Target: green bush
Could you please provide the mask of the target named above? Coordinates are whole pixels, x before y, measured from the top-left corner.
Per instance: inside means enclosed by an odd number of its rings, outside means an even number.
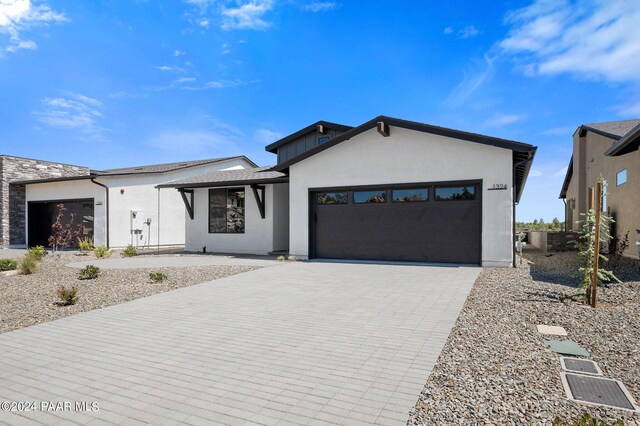
[[[85,237],[85,238],[79,240],[79,250],[82,254],[83,253],[95,250],[94,249],[94,243],[93,239],[89,237]]]
[[[34,257],[38,261],[42,259],[42,258],[46,253],[44,246],[40,245],[36,246],[28,249],[28,254]]]
[[[284,261],[286,260],[286,256],[282,255],[279,256],[275,259],[279,261]]]
[[[149,274],[149,278],[154,282],[159,283],[164,281],[169,278],[164,274],[160,272],[153,272]]]
[[[74,305],[78,300],[77,293],[78,289],[74,286],[68,289],[61,285],[57,290],[57,295],[60,300],[59,305],[65,306]]]
[[[16,260],[7,258],[2,258],[4,259],[0,259],[0,271],[6,271],[13,270],[17,269],[18,263]]]
[[[85,268],[81,269],[79,275],[78,279],[94,279],[98,277],[100,273],[100,268],[94,265],[87,265]]]
[[[574,421],[568,421],[562,420],[557,416],[553,422],[553,426],[624,426],[623,420],[619,419],[612,423],[605,422],[598,419],[585,412],[582,417]]]
[[[124,249],[122,253],[123,256],[126,257],[132,257],[137,256],[137,248],[130,244],[128,244]]]
[[[34,273],[37,268],[38,258],[34,255],[29,252],[23,258],[20,262],[18,266],[20,273],[24,275],[29,275]]]
[[[104,245],[100,245],[102,246],[95,247],[93,251],[96,258],[105,258],[110,256],[111,254],[111,250],[107,247]]]

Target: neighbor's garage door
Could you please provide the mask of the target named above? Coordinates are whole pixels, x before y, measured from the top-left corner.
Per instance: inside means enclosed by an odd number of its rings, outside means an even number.
[[[78,224],[83,224],[83,231],[81,237],[86,238],[93,238],[94,206],[94,199],[81,199],[78,200],[40,201],[28,203],[28,245],[31,247],[38,245],[49,246],[48,240],[52,233],[52,226],[56,221],[58,213],[58,207],[61,203],[67,210],[63,212],[61,223],[64,225],[71,224],[73,230],[77,229]],[[71,247],[78,247],[77,242],[73,242]]]
[[[479,183],[465,183],[427,184],[404,186],[333,189],[311,193],[312,213],[311,258],[430,262],[481,264],[481,192]]]

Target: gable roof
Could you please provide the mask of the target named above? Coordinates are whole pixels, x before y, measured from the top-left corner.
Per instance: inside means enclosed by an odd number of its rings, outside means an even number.
[[[573,155],[570,159],[569,165],[568,165],[567,169],[563,183],[559,197],[561,199],[565,199],[568,188],[569,185],[572,178],[573,170]]]
[[[235,159],[243,159],[255,167],[258,166],[244,155],[240,156],[235,156],[198,160],[157,164],[152,165],[128,167],[103,170],[99,171],[95,170],[93,173],[100,176],[139,174],[162,173],[174,171],[202,165],[212,164]]]
[[[283,173],[274,171],[273,166],[267,166],[263,167],[258,167],[250,169],[234,170],[218,171],[169,182],[155,186],[158,188],[186,188],[209,187],[215,187],[237,185],[246,185],[262,183],[271,183],[288,182],[288,177]]]
[[[529,144],[503,139],[442,127],[385,116],[378,116],[331,139],[321,145],[316,146],[290,159],[276,165],[274,169],[278,171],[285,171],[292,165],[340,143],[348,140],[366,131],[376,127],[378,122],[383,122],[388,125],[443,136],[513,150],[513,164],[515,168],[516,192],[516,202],[519,202],[531,165],[531,161],[535,154],[537,148]]]
[[[581,132],[582,137],[584,131],[590,131],[612,139],[617,140],[626,135],[635,127],[640,124],[640,120],[628,120],[604,122],[599,123],[583,124],[576,129],[576,132]]]
[[[640,120],[633,120],[639,122],[636,126],[603,153],[608,156],[616,156],[621,155],[637,150],[640,145],[640,124]]]
[[[283,145],[309,133],[316,130],[317,126],[321,125],[327,128],[341,131],[345,132],[353,128],[350,126],[340,124],[324,121],[321,120],[302,129],[271,144],[266,146],[265,149],[267,152],[277,153],[277,148]]]

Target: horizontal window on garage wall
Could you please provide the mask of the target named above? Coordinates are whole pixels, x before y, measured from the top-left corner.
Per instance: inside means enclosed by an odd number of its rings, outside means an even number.
[[[428,201],[429,197],[428,190],[427,188],[417,188],[415,189],[396,189],[392,190],[392,202],[396,203],[409,202],[415,202]]]
[[[348,192],[323,192],[317,194],[317,200],[318,204],[347,204],[348,200]]]
[[[468,200],[474,200],[476,196],[476,186],[461,186],[459,187],[435,187],[435,199],[438,201],[445,201]]]
[[[209,189],[209,233],[245,233],[245,192],[243,188],[235,189],[228,189],[222,188],[220,189]]]
[[[373,203],[386,203],[387,197],[386,190],[375,190],[373,191],[353,191],[353,197],[354,203],[358,204]]]

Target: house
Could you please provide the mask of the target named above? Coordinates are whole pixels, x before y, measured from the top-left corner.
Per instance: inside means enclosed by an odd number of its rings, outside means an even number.
[[[54,176],[13,180],[8,186],[15,188],[23,188],[24,194],[23,199],[10,204],[16,209],[22,208],[24,231],[13,240],[12,244],[18,246],[48,245],[48,240],[60,203],[67,209],[67,215],[75,214],[75,224],[83,224],[83,236],[93,238],[95,245],[106,245],[112,248],[121,248],[129,244],[139,247],[156,247],[185,246],[185,217],[180,194],[174,191],[161,193],[155,186],[163,183],[220,170],[238,170],[257,167],[255,163],[244,156],[229,157],[113,169],[99,171],[84,169],[76,175]]]
[[[157,187],[177,189],[186,207],[186,246],[188,250],[200,251],[265,254],[284,250],[301,259],[313,258],[432,262],[510,266],[514,259],[514,228],[515,206],[521,196],[536,148],[528,144],[383,116],[379,116],[356,127],[319,121],[267,146],[266,150],[277,155],[277,165],[238,171],[218,171],[162,184]]]
[[[90,171],[87,167],[5,155],[0,155],[0,248],[5,248],[24,245],[26,236],[26,208],[25,199],[26,193],[25,186],[14,183],[21,181],[54,178],[58,178],[89,175]]]
[[[640,229],[640,178],[640,155],[638,148],[640,141],[640,120],[625,120],[581,125],[575,131],[573,137],[573,151],[559,197],[565,201],[565,221],[570,232],[578,229],[577,221],[581,220],[581,214],[587,213],[589,188],[594,187],[600,176],[604,179],[606,186],[606,195],[602,201],[602,210],[615,220],[611,233],[623,237],[629,232],[630,243],[624,255],[637,256],[637,251],[634,243],[636,239],[636,229]]]

